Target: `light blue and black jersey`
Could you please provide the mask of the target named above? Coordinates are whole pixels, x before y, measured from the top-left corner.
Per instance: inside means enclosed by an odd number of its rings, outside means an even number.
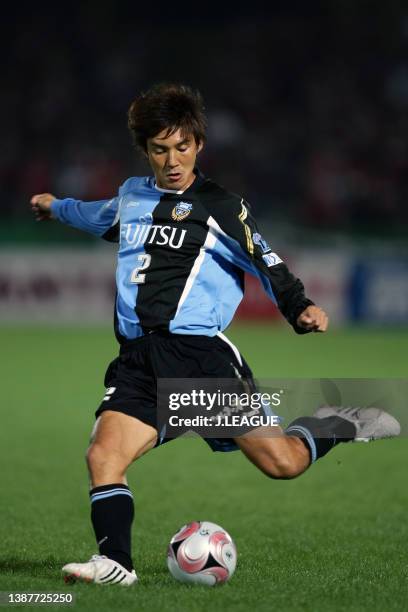
[[[292,275],[276,253],[272,251],[259,232],[246,202],[198,173],[192,185],[183,193],[158,189],[153,177],[132,177],[125,181],[115,198],[94,202],[84,202],[69,198],[53,201],[52,215],[63,222],[119,244],[116,278],[117,289],[115,327],[119,341],[137,338],[153,330],[166,330],[172,333],[213,336],[225,329],[231,321],[244,293],[244,273],[248,272],[258,277],[268,295],[278,306],[283,314],[299,333],[304,332],[296,326],[297,316],[312,302],[305,298],[303,284]]]

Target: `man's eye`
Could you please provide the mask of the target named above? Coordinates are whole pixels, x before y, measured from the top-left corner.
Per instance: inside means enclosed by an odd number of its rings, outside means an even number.
[[[177,149],[181,152],[183,152],[187,151],[188,147],[186,146],[182,146],[184,147],[180,147]]]

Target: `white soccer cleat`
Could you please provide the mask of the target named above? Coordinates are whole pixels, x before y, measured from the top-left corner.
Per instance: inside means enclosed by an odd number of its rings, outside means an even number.
[[[97,555],[93,555],[89,562],[83,563],[69,563],[62,568],[65,583],[73,583],[77,581],[92,582],[98,584],[119,584],[122,586],[129,586],[137,581],[137,577],[135,571],[130,572],[117,562],[105,556]]]
[[[356,435],[353,442],[367,442],[380,439],[395,437],[399,435],[401,431],[401,427],[398,421],[390,414],[378,408],[372,407],[365,408],[359,407],[350,407],[322,406],[312,415],[318,418],[324,418],[333,416],[337,416],[349,421],[356,426]]]

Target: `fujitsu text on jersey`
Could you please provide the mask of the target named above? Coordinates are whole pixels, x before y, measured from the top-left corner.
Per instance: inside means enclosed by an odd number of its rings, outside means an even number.
[[[134,223],[126,223],[121,225],[120,235],[122,244],[124,240],[128,245],[132,245],[136,248],[142,244],[154,244],[159,246],[163,246],[167,245],[172,248],[179,249],[183,244],[187,230],[175,227],[164,225],[150,225]]]

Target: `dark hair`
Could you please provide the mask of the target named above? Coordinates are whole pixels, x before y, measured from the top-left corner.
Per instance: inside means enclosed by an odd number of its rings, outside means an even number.
[[[147,148],[147,139],[154,137],[162,131],[167,129],[167,138],[180,128],[184,138],[192,133],[197,144],[205,141],[207,123],[204,111],[203,100],[199,91],[185,85],[170,83],[160,83],[155,85],[147,91],[140,94],[132,103],[128,112],[128,126],[133,138],[136,147],[146,152]]]

